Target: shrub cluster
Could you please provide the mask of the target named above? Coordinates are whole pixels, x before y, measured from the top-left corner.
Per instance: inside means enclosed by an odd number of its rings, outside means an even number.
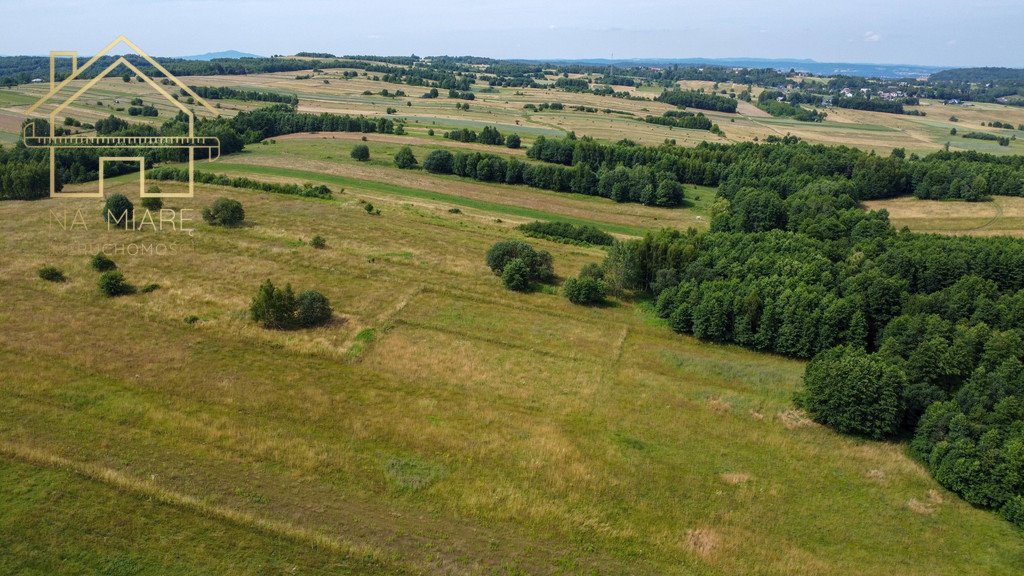
[[[530,244],[517,240],[505,240],[494,244],[488,251],[485,258],[488,266],[496,275],[500,276],[506,287],[518,291],[527,291],[532,289],[536,283],[550,282],[554,279],[553,262],[549,252],[535,250]]]
[[[308,183],[302,185],[261,182],[244,177],[231,177],[196,171],[194,175],[195,182],[200,183],[263,191],[267,192],[307,197],[328,199],[333,197],[332,190],[328,186]],[[159,167],[148,172],[147,178],[158,180],[170,180],[182,182],[188,182],[188,171],[182,168],[166,167]]]
[[[579,225],[563,222],[546,222],[537,221],[520,225],[517,228],[530,236],[552,240],[571,243],[602,245],[611,245],[615,239],[609,234],[592,225]]]
[[[567,279],[562,287],[562,291],[568,300],[574,304],[583,305],[596,305],[604,302],[607,293],[607,289],[603,281],[592,276],[586,276],[582,274],[578,277]]]
[[[289,283],[284,289],[278,288],[268,279],[260,286],[256,295],[250,305],[250,314],[252,319],[269,329],[279,329],[283,330],[313,327],[325,324],[330,320],[333,312],[328,299],[319,292],[311,290],[302,292],[296,297]]]

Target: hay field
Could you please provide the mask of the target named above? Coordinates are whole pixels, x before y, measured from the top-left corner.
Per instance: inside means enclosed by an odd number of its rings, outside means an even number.
[[[1024,541],[1003,521],[946,493],[897,445],[857,441],[815,425],[790,407],[803,363],[675,335],[641,303],[615,301],[603,310],[574,307],[551,289],[524,295],[508,292],[482,262],[489,244],[519,234],[509,228],[508,207],[479,200],[466,183],[374,165],[356,167],[315,156],[325,142],[296,139],[257,149],[232,164],[202,164],[200,168],[298,182],[275,162],[311,171],[342,192],[331,202],[200,185],[196,198],[168,203],[197,210],[222,195],[243,201],[249,225],[226,231],[195,222],[196,233],[105,231],[96,200],[0,203],[0,326],[0,436],[0,520],[6,572],[71,573],[131,568],[137,574],[160,573],[186,549],[194,571],[334,573],[451,573],[737,574],[756,566],[759,574],[909,574],[1015,574],[1024,559]],[[322,290],[334,303],[335,319],[326,327],[296,332],[265,331],[246,320],[247,303],[262,279]],[[112,254],[130,282],[161,285],[155,292],[111,299],[100,296],[88,261],[90,241],[117,245],[178,243],[170,255]],[[598,225],[615,224],[596,198],[556,198],[531,190],[528,209],[572,218],[578,202]],[[604,257],[602,249],[531,240],[554,254],[556,273],[563,278]],[[91,230],[65,231],[53,225],[51,210],[81,208]],[[35,276],[43,263],[62,267],[70,281],[51,285]],[[646,228],[645,211],[629,206],[620,225]],[[315,233],[326,237],[327,249],[317,251],[305,244]],[[447,211],[459,198],[479,203],[456,214]],[[113,180],[113,190],[132,190],[130,176]],[[429,178],[450,189],[443,197],[428,188]],[[391,142],[371,142],[373,156],[383,154]],[[372,201],[382,215],[366,215],[365,201]]]

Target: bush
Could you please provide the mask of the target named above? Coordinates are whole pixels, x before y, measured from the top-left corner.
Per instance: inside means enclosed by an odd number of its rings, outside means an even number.
[[[584,276],[577,278],[570,278],[565,281],[562,289],[563,293],[570,302],[579,305],[595,305],[603,302],[606,295],[606,289],[603,282],[595,278]]]
[[[367,145],[360,144],[354,147],[351,152],[351,157],[358,161],[368,161],[370,158],[370,153],[369,149]]]
[[[591,278],[599,280],[602,280],[604,276],[604,271],[602,265],[592,262],[584,265],[579,274],[579,278]]]
[[[529,291],[531,287],[530,268],[526,261],[520,258],[514,258],[506,263],[501,274],[502,281],[506,288],[521,292]]]
[[[513,133],[506,138],[506,146],[511,149],[516,149],[520,148],[521,144],[521,140],[518,134]]]
[[[311,327],[323,325],[329,321],[332,315],[332,309],[327,298],[318,291],[303,291],[297,298],[296,321],[297,326],[302,327]]]
[[[136,292],[136,288],[127,282],[121,272],[115,270],[111,270],[103,273],[100,278],[98,284],[102,293],[109,297],[113,297],[132,294]]]
[[[454,157],[451,152],[444,150],[434,150],[427,155],[423,164],[424,169],[432,173],[447,174],[451,174],[453,170],[453,163]]]
[[[832,427],[841,432],[879,439],[893,436],[901,424],[903,413],[903,396],[908,381],[901,367],[887,356],[880,354],[869,354],[855,347],[838,347],[816,356],[807,366],[804,377],[805,393],[801,399],[803,406],[814,420]]]
[[[311,240],[310,244],[313,248],[320,249],[324,249],[326,246],[326,241],[323,237],[319,235],[315,235]]]
[[[142,207],[148,210],[153,211],[160,211],[163,207],[163,203],[161,198],[148,197],[142,199],[141,202]],[[159,188],[157,188],[157,192],[159,192]],[[150,192],[152,193],[152,189]]]
[[[374,214],[375,210],[375,209],[372,203],[366,203],[364,206],[364,210],[369,214]]]
[[[66,278],[62,271],[56,267],[47,265],[42,267],[38,270],[38,275],[41,279],[52,282],[62,282],[66,281]]]
[[[523,286],[517,277],[519,273],[519,264],[515,265],[517,269],[510,277],[506,279],[506,269],[514,260],[519,260],[522,265],[526,267],[526,281],[528,285],[534,282],[550,282],[554,277],[553,264],[551,254],[545,251],[538,251],[528,244],[518,240],[505,240],[497,243],[490,248],[486,255],[486,261],[489,268],[496,274],[502,277],[506,285],[511,281],[518,286]],[[518,290],[523,288],[512,288]]]
[[[512,260],[517,258],[523,260],[524,262],[531,261],[536,257],[536,251],[528,243],[517,240],[506,240],[494,244],[488,251],[485,258],[488,266],[495,274],[501,275],[506,265]]]
[[[250,314],[253,320],[270,329],[288,329],[312,327],[324,324],[330,319],[332,312],[328,299],[317,291],[305,291],[296,298],[290,284],[283,289],[275,287],[270,280],[266,280],[260,287],[250,306]]]
[[[253,320],[262,324],[265,328],[274,329],[288,329],[294,327],[295,321],[296,300],[290,284],[283,289],[276,288],[268,278],[260,287],[250,306],[250,314]]]
[[[93,256],[90,261],[90,264],[93,269],[98,272],[104,272],[116,269],[117,267],[116,263],[104,254],[101,252]]]
[[[103,213],[104,220],[109,223],[113,222],[126,229],[129,229],[129,224],[134,218],[134,207],[131,201],[127,197],[122,194],[114,194],[107,198],[104,204]]]
[[[397,152],[394,158],[395,164],[401,169],[410,169],[416,167],[418,163],[410,147],[406,145]]]
[[[240,202],[232,199],[224,198],[218,198],[211,207],[203,209],[203,219],[210,225],[232,227],[239,226],[244,221],[245,215],[244,210]]]

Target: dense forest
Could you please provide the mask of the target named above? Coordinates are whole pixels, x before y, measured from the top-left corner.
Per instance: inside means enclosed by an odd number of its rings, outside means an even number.
[[[602,144],[588,138],[570,136],[562,139],[538,138],[527,152],[529,157],[547,162],[575,167],[583,165],[594,171],[618,167],[643,168],[673,175],[680,183],[722,187],[723,196],[730,198],[741,188],[750,187],[770,190],[782,199],[792,195],[819,177],[835,178],[851,188],[850,195],[857,200],[887,198],[910,195],[928,199],[946,199],[983,200],[993,195],[1024,196],[1024,157],[1016,156],[1005,157],[975,152],[938,152],[922,157],[899,150],[886,157],[844,146],[811,145],[794,137],[770,137],[766,143],[717,144],[705,142],[693,148],[672,146],[646,147],[627,141],[611,144]]]
[[[311,68],[308,60],[281,58],[258,58],[216,59],[208,61],[186,60],[174,58],[154,58],[174,76],[211,75],[238,75],[305,70]],[[44,56],[0,56],[0,86],[10,86],[27,83],[36,78],[49,79],[49,58]],[[94,65],[80,74],[80,78],[90,78],[107,67],[121,56],[107,56],[100,57]],[[130,62],[146,74],[155,78],[163,75],[154,68],[143,58],[134,54],[123,56]],[[59,81],[71,74],[71,61],[65,57],[55,60],[55,77]],[[324,66],[339,67],[346,65],[338,61],[330,63],[320,63]]]
[[[737,100],[727,97],[701,91],[673,89],[662,92],[655,100],[683,108],[689,107],[721,112],[735,112],[737,107]]]

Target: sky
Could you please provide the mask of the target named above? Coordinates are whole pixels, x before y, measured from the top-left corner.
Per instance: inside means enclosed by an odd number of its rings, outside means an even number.
[[[564,58],[783,58],[838,62],[951,66],[1024,66],[1024,46],[1019,33],[1024,20],[1024,3],[1020,0],[717,0],[710,1],[620,0],[615,2],[564,0],[333,1],[329,0],[63,0],[0,0],[0,55],[46,54],[51,50],[74,50],[88,56],[122,33],[153,56],[178,56],[230,50],[266,55],[311,51],[344,54],[406,55],[472,55],[499,58],[555,59]]]

